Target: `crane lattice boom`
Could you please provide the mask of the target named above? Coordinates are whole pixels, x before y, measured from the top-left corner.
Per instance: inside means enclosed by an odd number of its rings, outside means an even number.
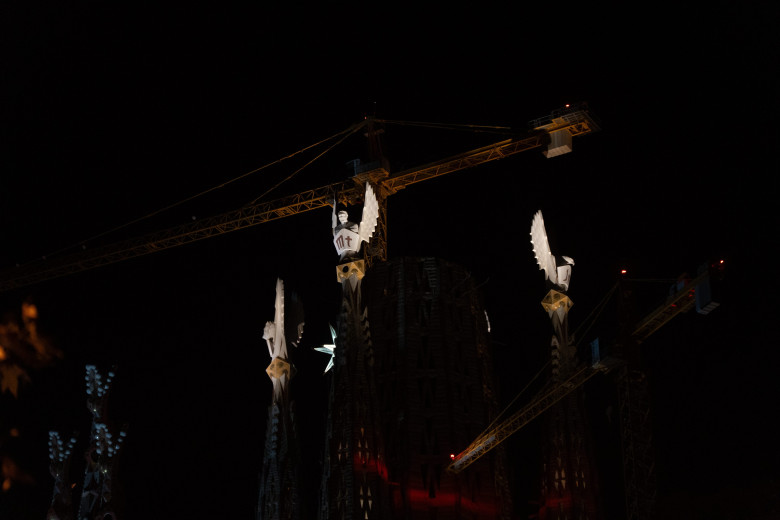
[[[542,391],[530,404],[496,426],[485,431],[462,452],[453,458],[448,470],[457,474],[523,427],[571,392],[582,385],[597,373],[608,371],[624,361],[605,359],[601,364],[591,367],[586,366],[578,370],[566,381],[555,385]],[[632,334],[633,338],[638,342],[644,341],[680,313],[690,310],[696,303],[695,296],[696,288],[710,279],[710,273],[706,271],[684,285],[664,303],[646,315],[638,324]]]
[[[709,280],[709,273],[705,271],[694,279],[685,285],[665,303],[658,307],[647,315],[637,326],[632,335],[638,342],[642,342],[677,315],[691,309],[696,304],[695,295],[696,288],[703,282]]]
[[[375,183],[378,196],[383,199],[410,185],[456,171],[476,166],[521,152],[546,146],[550,141],[549,125],[535,128],[530,135],[506,140],[432,163],[393,174],[381,169],[363,173],[347,180],[266,202],[256,203],[213,217],[76,254],[57,260],[52,259],[33,266],[13,269],[0,274],[0,293],[20,287],[145,255],[267,222],[330,206],[337,194],[340,202],[357,203],[362,201],[365,180]],[[598,129],[585,108],[578,108],[567,111],[565,118],[557,117],[554,131],[567,131],[573,136],[585,135]]]
[[[485,431],[462,452],[454,457],[447,469],[455,474],[460,472],[512,435],[570,393],[581,386],[596,374],[605,372],[611,369],[614,363],[611,359],[606,359],[601,363],[594,366],[584,366],[575,372],[565,381],[545,389],[529,404],[498,425]]]

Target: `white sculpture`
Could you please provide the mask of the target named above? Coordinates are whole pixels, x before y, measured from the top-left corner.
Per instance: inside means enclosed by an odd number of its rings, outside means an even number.
[[[566,292],[569,288],[571,277],[572,265],[574,265],[574,260],[567,256],[555,256],[551,253],[541,211],[537,211],[533,220],[530,233],[534,254],[540,269],[545,271],[546,279],[559,288],[562,292]]]
[[[377,199],[372,187],[367,182],[361,221],[359,225],[348,220],[348,215],[346,211],[336,211],[336,204],[334,200],[332,222],[334,245],[342,261],[355,257],[359,253],[362,242],[368,242],[373,235],[377,224],[379,208]]]
[[[287,352],[284,334],[284,285],[282,279],[277,279],[276,289],[275,310],[274,322],[266,322],[264,329],[263,337],[266,341],[269,349],[269,353],[272,359],[279,357],[287,359]]]
[[[266,371],[273,382],[273,390],[274,400],[280,399],[292,375],[292,368],[288,360],[287,341],[285,337],[285,310],[284,285],[282,279],[277,279],[274,321],[265,323],[263,337],[266,341],[272,361]],[[297,323],[291,323],[292,329],[288,328],[288,333],[294,337],[290,342],[293,346],[297,346],[303,332],[304,321]]]
[[[331,324],[330,329],[333,344],[323,344],[322,347],[315,347],[314,350],[320,352],[330,355],[328,363],[324,371],[326,374],[334,365],[336,336],[336,332]]]

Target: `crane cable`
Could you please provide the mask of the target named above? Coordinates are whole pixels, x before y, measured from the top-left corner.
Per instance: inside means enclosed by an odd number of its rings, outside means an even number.
[[[120,225],[44,255],[40,259],[45,260],[81,245],[82,249],[86,249],[86,243],[115,232],[169,210],[231,184],[248,176],[266,169],[320,145],[335,138],[344,135],[341,139],[313,159],[246,205],[247,206],[254,204],[324,155],[368,123],[368,119],[360,122],[315,143],[236,177],[191,196]],[[389,120],[374,120],[377,122],[391,124],[436,128],[468,130],[476,132],[490,132],[511,130],[509,127],[459,124],[444,124],[425,122],[420,122]],[[21,265],[29,265],[31,261]]]
[[[120,225],[73,244],[59,249],[49,254],[41,256],[43,260],[74,248],[80,245],[84,248],[86,243],[117,231],[152,217],[156,215],[231,184],[248,176],[266,169],[298,155],[346,133],[342,139],[304,166],[308,166],[312,162],[337,145],[364,125],[366,122],[361,122],[326,138],[243,174],[191,196]],[[302,167],[252,202],[253,203],[261,198],[300,171]],[[27,265],[32,262],[27,262],[21,265]]]
[[[502,417],[506,414],[508,410],[525,392],[531,385],[546,369],[551,362],[549,359],[527,384],[497,416],[486,428],[481,435],[487,433],[496,423]],[[607,293],[602,300],[586,319],[583,323],[587,323],[594,314],[596,314],[588,327],[583,334],[587,333],[601,314],[606,306],[607,303],[618,286],[617,282]],[[574,334],[576,337],[582,325],[575,330]]]
[[[251,201],[247,206],[252,205],[256,203],[281,185],[286,182],[341,143],[368,123],[369,119],[364,119],[363,121],[327,139],[334,138],[342,134],[346,134],[338,141],[297,170]],[[492,130],[512,130],[508,127],[496,126],[488,126],[457,124],[445,124],[418,122],[387,120],[376,119],[372,121],[380,123],[427,127],[432,128],[455,129],[469,130],[475,132],[484,132]]]
[[[496,417],[486,428],[480,435],[481,436],[487,433],[499,419],[503,417],[508,410],[530,386],[546,369],[551,362],[549,359],[540,369],[537,373],[516,396],[512,400]]]
[[[582,323],[577,328],[574,332],[574,337],[583,337],[593,326],[605,308],[612,295],[618,287],[619,283],[615,283],[600,302]],[[587,323],[589,323],[587,327],[581,335],[579,333],[580,329]],[[579,342],[575,341],[575,346],[579,346]]]
[[[322,152],[308,162],[257,197],[245,206],[249,206],[254,204],[277,188],[282,184],[286,182],[334,148],[360,129],[367,124],[368,120],[364,120],[359,123],[331,137],[330,139],[337,137],[338,135],[345,134],[342,138]]]
[[[465,130],[474,132],[505,133],[511,131],[511,127],[499,126],[461,124],[450,124],[426,122],[405,121],[376,119],[375,121],[379,123],[432,128],[456,130]]]

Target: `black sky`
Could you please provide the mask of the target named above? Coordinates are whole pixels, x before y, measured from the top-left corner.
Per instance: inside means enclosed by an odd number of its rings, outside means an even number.
[[[0,176],[1,270],[34,262],[230,180],[342,130],[369,113],[388,120],[507,126],[524,131],[527,122],[571,102],[588,101],[603,130],[574,142],[574,153],[547,161],[537,150],[411,187],[389,199],[389,256],[439,256],[465,265],[484,288],[505,404],[535,374],[551,331],[539,303],[545,288],[526,237],[534,211],[543,210],[553,251],[574,257],[572,321],[584,320],[613,284],[621,267],[639,279],[671,279],[716,256],[729,262],[718,310],[706,317],[690,314],[678,318],[646,344],[659,452],[659,490],[663,503],[695,509],[715,496],[775,488],[778,457],[771,417],[778,412],[771,302],[778,285],[770,261],[776,251],[777,137],[777,41],[770,4],[717,2],[702,9],[681,2],[673,12],[659,9],[618,13],[585,5],[570,11],[549,7],[424,14],[377,6],[376,12],[304,7],[183,9],[86,3],[32,7],[15,1],[3,7]],[[306,422],[310,475],[318,474],[320,440],[313,425],[322,420],[325,358],[311,349],[330,339],[327,324],[335,319],[339,303],[327,211],[321,210],[0,295],[3,312],[16,312],[26,297],[38,304],[41,328],[66,355],[61,364],[36,374],[16,402],[4,396],[3,432],[18,424],[24,435],[3,445],[33,473],[38,484],[0,497],[11,508],[32,497],[43,502],[26,508],[30,518],[42,518],[52,489],[46,466],[46,432],[89,429],[82,384],[84,364],[118,365],[110,411],[117,424],[131,424],[119,471],[126,518],[203,516],[252,518],[270,388],[262,326],[272,318],[276,276],[300,292],[307,309],[306,337],[298,355],[297,403]],[[304,163],[293,161],[254,175],[144,221],[87,242],[88,248],[231,210],[251,201]],[[384,137],[390,164],[396,171],[485,144],[490,136],[386,125]],[[349,177],[347,161],[366,154],[359,135],[274,192],[273,198]],[[530,431],[512,439],[520,518],[536,474],[528,443],[539,442]],[[644,282],[635,289],[648,309],[663,299],[669,286]]]

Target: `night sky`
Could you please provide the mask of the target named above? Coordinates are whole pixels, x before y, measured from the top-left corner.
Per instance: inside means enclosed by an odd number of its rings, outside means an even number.
[[[552,7],[401,12],[388,6],[349,11],[328,7],[176,9],[141,4],[125,7],[96,2],[32,7],[15,1],[1,7],[0,188],[0,277],[13,276],[14,269],[233,210],[254,200],[314,157],[311,152],[253,174],[245,174],[335,134],[371,115],[384,120],[510,127],[495,134],[385,124],[383,142],[393,172],[502,140],[567,103],[587,102],[602,131],[574,140],[574,153],[548,160],[537,150],[412,186],[388,199],[390,257],[435,256],[465,265],[484,291],[503,406],[508,404],[542,366],[552,328],[540,304],[546,287],[532,255],[528,232],[534,212],[542,209],[553,252],[573,257],[571,326],[584,322],[625,269],[641,315],[663,301],[672,280],[710,260],[725,259],[727,272],[715,295],[721,305],[707,317],[692,312],[676,318],[642,345],[653,401],[659,505],[669,518],[770,518],[780,512],[777,367],[780,360],[774,328],[777,175],[778,43],[771,3],[713,2],[705,10],[682,2],[673,10],[635,7],[619,13],[582,4],[575,11]],[[50,366],[32,369],[17,398],[0,396],[0,452],[30,475],[0,495],[0,518],[43,518],[51,496],[46,440],[48,431],[87,433],[90,422],[83,387],[84,364],[117,369],[109,409],[116,428],[129,424],[116,481],[120,518],[253,518],[271,385],[262,326],[272,318],[276,277],[301,296],[307,316],[303,344],[292,354],[298,373],[292,384],[304,443],[309,509],[318,483],[327,379],[321,375],[328,359],[312,349],[327,342],[340,305],[328,211],[323,209],[0,294],[5,326],[17,319],[23,301],[38,306],[38,329],[64,357]],[[347,179],[351,159],[368,160],[364,136],[356,134],[266,196],[267,200]],[[621,497],[614,481],[616,449],[605,411],[613,403],[607,379],[591,384],[593,420],[605,472],[604,499],[611,517],[620,518]],[[533,512],[538,432],[532,426],[509,439],[517,519]],[[597,336],[608,353],[617,310],[613,302],[582,344]],[[83,471],[76,458],[71,476],[80,489]]]

